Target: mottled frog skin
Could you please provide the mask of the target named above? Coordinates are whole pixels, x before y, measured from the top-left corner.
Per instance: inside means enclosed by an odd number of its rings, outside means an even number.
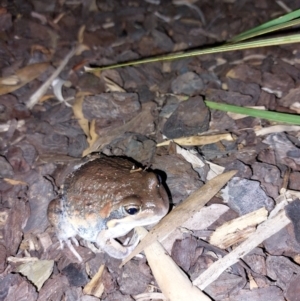
[[[61,245],[65,242],[80,262],[82,259],[72,245],[70,239],[77,245],[76,235],[97,245],[111,256],[117,258],[123,258],[130,254],[138,242],[137,238],[131,246],[123,246],[114,239],[124,235],[137,226],[144,226],[156,223],[168,212],[169,204],[167,193],[155,174],[141,169],[134,169],[134,163],[127,159],[119,157],[109,157],[103,155],[84,159],[74,167],[72,172],[66,176],[62,189],[62,193],[60,197],[50,202],[48,209],[48,219],[55,229]]]

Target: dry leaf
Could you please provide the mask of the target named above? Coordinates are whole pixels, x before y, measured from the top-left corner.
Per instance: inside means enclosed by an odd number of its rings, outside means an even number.
[[[40,260],[36,257],[16,257],[11,256],[7,257],[7,259],[8,262],[17,263],[24,263],[36,261],[38,261]]]
[[[20,79],[19,77],[15,75],[10,75],[12,76],[5,77],[0,79],[0,84],[10,86],[14,86],[20,83]]]
[[[42,96],[39,100],[40,104],[41,103],[53,98],[54,97],[56,96],[53,94],[46,94]]]
[[[80,44],[82,44],[84,39],[84,34],[86,26],[84,25],[83,25],[79,28],[77,36],[77,42]]]
[[[46,71],[50,64],[48,63],[38,63],[36,64],[32,64],[18,70],[13,77],[11,76],[7,78],[0,78],[0,95],[2,95],[10,93],[22,87],[36,78]],[[9,81],[9,85],[5,84],[5,83],[8,79]],[[17,84],[13,85],[12,83],[14,82]],[[13,82],[12,81],[13,78]]]
[[[133,297],[135,301],[142,301],[157,300],[161,301],[165,300],[168,301],[166,297],[161,293],[154,292],[151,292],[147,293],[142,293],[137,295],[131,296]]]
[[[70,99],[65,99],[64,98],[62,94],[62,90],[63,86],[66,86],[70,84],[70,82],[62,79],[58,77],[54,79],[51,85],[52,86],[55,97],[61,102],[64,102],[67,106],[71,107],[71,105],[67,103],[68,102],[66,101]]]
[[[82,129],[87,137],[90,138],[89,125],[89,121],[85,118],[82,110],[82,106],[84,99],[84,98],[86,95],[90,95],[90,93],[84,92],[80,92],[76,94],[75,101],[72,107],[74,115],[78,121],[79,124]]]
[[[80,55],[85,51],[91,50],[90,49],[87,45],[83,44],[79,44],[76,48],[76,53],[74,54],[79,55]],[[86,60],[85,63],[87,62]]]
[[[144,251],[147,258],[148,263],[157,282],[162,292],[167,299],[171,301],[181,301],[185,300],[194,301],[207,301],[212,300],[192,284],[186,275],[176,264],[169,255],[167,255],[163,247],[157,241],[146,247]],[[141,227],[137,227],[136,229],[139,235],[143,236],[147,234],[147,231]]]
[[[94,296],[99,298],[102,296],[104,289],[104,285],[101,279],[104,269],[104,265],[101,265],[98,271],[97,272],[90,281],[90,282],[86,284],[83,290],[84,295],[85,294]]]
[[[87,139],[89,146],[83,153],[83,157],[84,157],[90,153],[94,152],[93,151],[94,146],[97,141],[98,141],[99,137],[97,133],[96,132],[96,121],[94,120],[93,119],[90,125],[89,133],[89,137],[91,137]]]
[[[203,160],[199,157],[199,153],[193,150],[187,150],[183,148],[178,145],[176,145],[176,153],[181,155],[184,159],[192,165],[193,169],[198,168],[203,168],[205,165],[204,160]]]
[[[193,214],[186,222],[182,224],[181,228],[177,228],[172,234],[162,241],[162,244],[168,253],[170,254],[173,244],[177,238],[182,240],[183,236],[182,228],[185,228],[189,230],[194,231],[202,230],[208,228],[212,224],[222,215],[229,210],[228,206],[221,204],[211,204],[213,205],[203,207],[200,211]]]
[[[104,80],[107,88],[107,92],[126,92],[125,90],[113,81],[108,78],[104,76]]]
[[[50,60],[52,53],[53,52],[49,50],[49,49],[42,45],[38,44],[33,44],[30,51],[31,55],[33,55],[35,51],[41,52],[42,53],[48,57]]]
[[[39,99],[44,95],[50,86],[52,82],[60,73],[74,55],[76,53],[77,49],[80,46],[76,46],[78,47],[72,49],[65,57],[58,67],[44,83],[40,86],[38,90],[33,93],[30,98],[26,105],[27,107],[31,109],[34,105],[38,103]]]
[[[239,261],[239,259],[244,257],[246,255],[257,246],[265,240],[273,235],[282,229],[290,223],[290,221],[286,215],[284,211],[282,211],[274,217],[267,220],[258,226],[255,233],[251,234],[249,238],[243,242],[227,255],[215,262],[205,271],[193,281],[193,284],[200,288],[202,290],[204,289],[221,275],[223,271],[224,271],[232,265]]]
[[[300,130],[300,126],[286,125],[276,125],[272,126],[256,130],[255,129],[255,133],[257,136],[261,136],[273,133],[284,132],[292,131],[299,132]]]
[[[249,284],[250,290],[258,288],[258,286],[251,273],[249,272],[247,272],[247,273],[249,280]]]
[[[224,172],[225,168],[222,166],[216,164],[209,161],[204,161],[209,165],[210,169],[207,175],[207,180],[210,180],[216,176],[222,174]]]
[[[25,263],[21,265],[17,268],[17,271],[28,278],[37,288],[38,292],[40,290],[45,281],[49,278],[52,273],[54,264],[54,260],[40,260],[38,261],[34,261]]]
[[[233,141],[235,141],[230,133],[226,133],[224,134],[219,134],[207,136],[196,136],[184,137],[171,140],[168,140],[157,144],[157,147],[169,145],[171,141],[173,141],[177,144],[184,146],[194,146],[210,144],[215,143],[222,140]]]
[[[232,220],[225,223],[221,226],[217,228],[211,236],[209,240],[210,243],[220,248],[225,249],[237,243],[246,239],[249,235],[255,231],[254,225],[256,226],[267,219],[268,212],[264,207],[259,209]]]
[[[197,152],[192,150],[187,150],[183,148],[182,148],[178,145],[176,145],[176,153],[182,155],[185,159],[187,161],[192,164],[193,169],[197,172],[196,168],[200,168],[200,169],[204,167],[206,162],[209,165],[210,169],[208,172],[207,176],[207,180],[211,180],[212,179],[218,175],[223,173],[225,169],[226,168],[221,166],[205,160],[202,160]]]
[[[26,185],[26,186],[29,184],[23,181],[16,180],[8,178],[4,178],[4,182],[5,181],[10,184],[13,185]]]
[[[195,212],[200,210],[232,177],[236,174],[236,171],[230,171],[218,176],[211,180],[199,189],[193,193],[183,202],[179,205],[160,221],[147,235],[133,251],[127,258],[125,258],[122,264],[124,264],[132,258],[139,253],[156,240],[160,241],[167,237],[171,233],[178,227],[188,220]]]

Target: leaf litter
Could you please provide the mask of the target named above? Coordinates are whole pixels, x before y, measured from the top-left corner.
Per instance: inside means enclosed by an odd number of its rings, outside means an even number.
[[[32,19],[15,18],[15,36],[23,36],[21,29],[26,25],[31,48],[12,39],[17,47],[16,57],[10,57],[11,49],[3,51],[7,61],[14,61],[13,72],[4,64],[0,88],[1,156],[1,195],[0,228],[4,235],[0,243],[0,270],[1,294],[7,300],[16,299],[22,290],[29,300],[39,300],[68,298],[72,300],[115,300],[131,300],[144,293],[121,276],[120,262],[107,257],[102,253],[92,254],[81,241],[80,251],[86,262],[92,263],[87,274],[72,262],[72,257],[64,250],[59,250],[51,229],[45,227],[45,211],[38,206],[55,193],[55,185],[62,176],[63,165],[90,153],[101,151],[109,155],[127,155],[152,168],[166,173],[166,184],[170,189],[174,210],[163,221],[150,231],[152,246],[142,240],[140,249],[144,248],[147,259],[161,291],[171,300],[185,300],[194,296],[198,300],[234,300],[248,298],[259,300],[259,295],[278,296],[277,300],[283,300],[283,295],[292,300],[298,294],[295,285],[282,286],[275,271],[276,265],[286,257],[277,254],[288,254],[296,262],[291,269],[296,269],[298,248],[295,220],[290,221],[282,210],[293,198],[290,193],[298,194],[295,184],[299,178],[298,153],[298,127],[274,124],[256,118],[242,117],[237,118],[229,114],[211,110],[209,130],[193,117],[193,104],[202,98],[225,102],[232,105],[249,104],[273,110],[297,110],[297,104],[290,99],[292,94],[296,95],[299,82],[298,64],[289,64],[293,48],[288,46],[279,54],[272,50],[261,50],[251,56],[247,53],[210,56],[166,64],[114,70],[109,76],[97,75],[104,83],[103,92],[136,93],[142,108],[126,121],[122,116],[106,116],[112,123],[86,116],[83,107],[92,91],[79,85],[83,66],[87,63],[100,65],[135,57],[161,54],[166,49],[185,49],[187,45],[196,46],[223,39],[219,34],[228,35],[230,29],[221,20],[210,25],[210,30],[200,27],[199,10],[212,11],[212,7],[196,2],[187,3],[192,8],[173,16],[172,33],[167,29],[163,32],[155,25],[169,26],[155,5],[142,3],[124,9],[124,22],[110,22],[93,27],[88,20],[91,12],[102,13],[115,12],[118,8],[115,2],[106,3],[100,1],[91,8],[87,5],[82,7],[85,26],[71,30],[76,12],[57,14],[57,19],[53,21],[46,11],[37,12]],[[266,217],[267,209],[257,208],[243,216],[235,200],[223,204],[222,195],[217,193],[227,181],[212,185],[216,179],[233,174],[235,168],[242,179],[259,182],[267,196],[271,210],[277,202],[281,189],[285,186],[285,201],[275,206],[268,219],[257,227]],[[50,85],[59,74],[72,85],[64,88],[65,97],[60,86],[54,96],[48,94]],[[250,261],[251,256],[267,268],[268,277],[281,285],[279,292],[277,286],[271,285],[263,272],[259,277]],[[130,266],[137,275],[147,274],[143,259],[134,258]],[[192,214],[185,211],[185,205],[199,188],[197,202],[203,203],[194,207]],[[40,85],[47,80],[49,69],[59,66],[36,97],[30,98]],[[68,46],[54,42],[54,37],[69,31],[73,34],[65,36]],[[173,232],[165,242],[168,255],[155,240]],[[81,283],[87,282],[84,289],[69,285],[77,281],[72,274],[81,275]],[[245,268],[250,284],[250,290],[246,286],[243,259],[251,266]],[[183,254],[190,264],[181,267],[178,254]],[[53,31],[49,40],[49,30],[37,20],[46,20]],[[26,53],[31,61],[17,61],[21,53]],[[143,8],[148,6],[155,11],[154,17],[150,17]],[[70,52],[75,35],[80,46]],[[238,18],[248,18],[249,10],[238,13]],[[288,167],[292,170],[284,186],[283,179]],[[0,19],[13,17],[13,10],[1,15]],[[70,109],[64,103],[57,105],[57,100],[69,99]],[[163,134],[170,133],[177,138],[164,140]],[[164,125],[171,116],[171,126],[166,132]],[[251,6],[259,14],[266,8],[260,7]],[[182,251],[173,251],[172,244],[177,244]],[[281,83],[279,73],[285,75],[286,83]],[[160,297],[156,285],[152,297]],[[268,253],[257,247],[262,242]],[[291,284],[298,280],[296,276],[290,276]],[[225,250],[205,244],[205,240]],[[174,91],[187,94],[174,97]],[[49,262],[47,269],[40,266],[44,262]],[[57,53],[51,47],[62,47]],[[225,2],[221,8],[231,9]],[[292,202],[294,208],[289,211],[296,211],[298,207]],[[240,25],[235,27],[236,33],[240,32]],[[171,141],[185,147],[181,149]],[[165,115],[158,115],[165,108]],[[185,252],[194,249],[190,255]],[[231,272],[225,271],[231,265]],[[223,289],[217,289],[220,282]],[[35,288],[39,288],[39,298]],[[257,216],[256,222],[251,215]],[[36,44],[35,35],[40,44]],[[143,31],[150,34],[143,36]]]

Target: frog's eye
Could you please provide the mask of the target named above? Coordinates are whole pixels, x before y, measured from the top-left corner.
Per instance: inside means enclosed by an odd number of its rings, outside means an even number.
[[[132,205],[124,207],[125,212],[130,215],[135,215],[140,212],[140,207]]]
[[[158,182],[157,187],[160,187],[162,183],[162,177],[158,174],[156,174],[156,175]]]

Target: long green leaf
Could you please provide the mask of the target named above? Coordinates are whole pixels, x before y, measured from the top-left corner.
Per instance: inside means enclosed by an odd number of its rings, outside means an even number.
[[[285,23],[292,20],[300,17],[300,9],[299,9],[284,15],[280,17],[270,21],[262,24],[262,25],[256,27],[242,33],[234,37],[231,41],[236,41],[240,39],[242,37],[259,31],[262,30],[275,26]]]
[[[205,102],[206,104],[209,108],[223,111],[227,112],[231,112],[245,115],[253,117],[256,117],[273,121],[292,124],[299,125],[300,125],[300,115],[283,113],[270,111],[264,111],[256,109],[240,107],[238,106],[220,103],[217,103],[212,101],[206,100]]]
[[[235,44],[226,44],[221,46],[199,50],[162,56],[149,58],[125,63],[117,64],[101,67],[93,68],[85,67],[85,71],[90,72],[96,72],[100,70],[104,70],[117,68],[122,67],[131,66],[148,63],[178,59],[207,54],[218,53],[237,50],[241,50],[260,47],[269,46],[281,45],[285,44],[300,43],[300,34],[295,34],[293,35],[285,36],[273,38],[263,39],[265,40],[252,41]]]
[[[246,32],[239,35],[231,39],[230,42],[235,43],[248,39],[258,36],[268,33],[283,29],[290,27],[295,26],[300,24],[300,19],[295,19],[297,20],[294,20],[280,24],[274,26],[259,30],[255,31],[252,31],[249,33]]]

